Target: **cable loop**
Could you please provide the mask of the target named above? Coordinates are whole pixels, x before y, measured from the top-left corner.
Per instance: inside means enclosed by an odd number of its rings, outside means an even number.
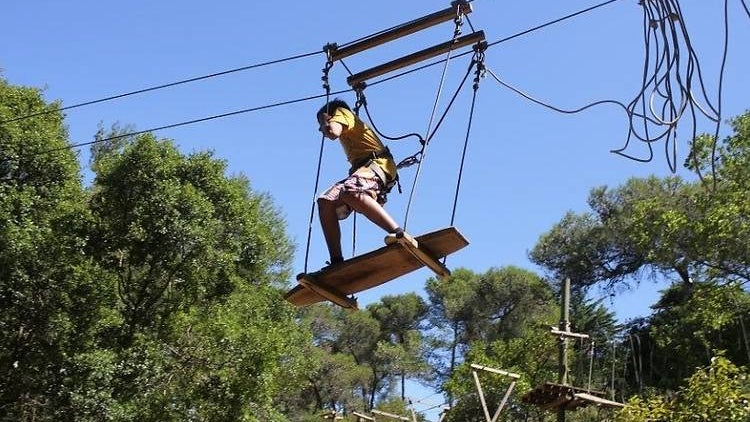
[[[367,106],[367,100],[364,94],[364,90],[367,85],[363,82],[354,87],[356,96],[356,99],[354,108],[355,114],[359,115],[359,111],[362,106]]]
[[[473,61],[476,66],[475,71],[475,75],[473,87],[475,91],[478,89],[480,80],[485,77],[486,72],[485,59],[485,51],[482,45],[478,44],[475,48],[476,49],[475,56]]]
[[[325,90],[328,96],[330,92],[329,73],[335,62],[332,59],[332,51],[336,49],[337,47],[335,43],[330,43],[325,45],[323,49],[326,54],[326,62],[324,67],[322,70],[323,74],[321,78],[323,83],[322,85]]]

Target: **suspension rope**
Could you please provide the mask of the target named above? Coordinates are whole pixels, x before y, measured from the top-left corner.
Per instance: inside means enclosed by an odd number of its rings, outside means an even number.
[[[309,220],[305,255],[303,271],[307,274],[308,268],[309,256],[311,240],[312,229],[314,217],[317,194],[319,187],[325,138],[325,134],[322,134],[319,152],[319,156],[317,166],[315,183],[311,207]],[[325,92],[326,106],[329,105],[331,93],[329,81],[329,74],[330,70],[333,66],[330,53],[331,49],[327,45],[325,49],[327,56],[327,61],[323,69],[323,74],[321,78]]]
[[[425,135],[427,138],[425,142],[422,146],[420,154],[421,158],[418,162],[410,194],[405,213],[403,227],[405,231],[407,228],[409,215],[417,184],[421,170],[423,161],[426,155],[432,123],[434,118],[443,88],[452,51],[453,51],[452,46],[446,54],[445,62],[433,107]],[[455,24],[453,40],[455,41],[459,36],[462,23],[460,11],[458,12],[454,22]]]
[[[480,80],[484,75],[485,68],[484,65],[484,45],[479,45],[477,49],[473,63],[476,63],[473,91],[468,123],[461,158],[455,192],[450,222],[450,226],[454,226],[455,217],[464,167],[466,154],[471,130],[477,95]]]

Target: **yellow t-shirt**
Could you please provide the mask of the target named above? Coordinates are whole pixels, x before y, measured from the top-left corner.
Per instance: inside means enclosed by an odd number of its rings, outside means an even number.
[[[372,156],[372,153],[381,153],[385,148],[381,141],[371,129],[351,111],[339,106],[334,112],[330,120],[341,124],[343,129],[339,139],[349,163],[353,165],[358,162]],[[396,176],[396,163],[391,159],[383,157],[373,160],[386,174],[390,181]]]

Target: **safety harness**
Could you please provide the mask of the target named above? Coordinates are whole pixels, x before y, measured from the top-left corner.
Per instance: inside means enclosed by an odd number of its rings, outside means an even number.
[[[384,188],[385,194],[389,194],[393,187],[397,185],[400,193],[402,192],[398,174],[397,172],[393,178],[389,179],[384,171],[375,161],[376,159],[385,158],[393,160],[393,157],[388,147],[384,147],[382,151],[376,152],[374,151],[366,157],[363,158],[355,162],[351,167],[349,171],[350,175],[360,168],[365,167],[371,170],[380,180]]]

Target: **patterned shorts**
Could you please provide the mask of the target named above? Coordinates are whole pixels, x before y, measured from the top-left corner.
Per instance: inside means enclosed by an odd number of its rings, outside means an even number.
[[[339,201],[341,192],[356,193],[365,193],[378,201],[382,206],[386,201],[386,197],[382,183],[372,170],[362,167],[348,177],[336,183],[321,194],[318,198],[331,201]],[[352,210],[347,204],[341,203],[336,209],[337,216],[339,220],[345,219],[351,214]]]

